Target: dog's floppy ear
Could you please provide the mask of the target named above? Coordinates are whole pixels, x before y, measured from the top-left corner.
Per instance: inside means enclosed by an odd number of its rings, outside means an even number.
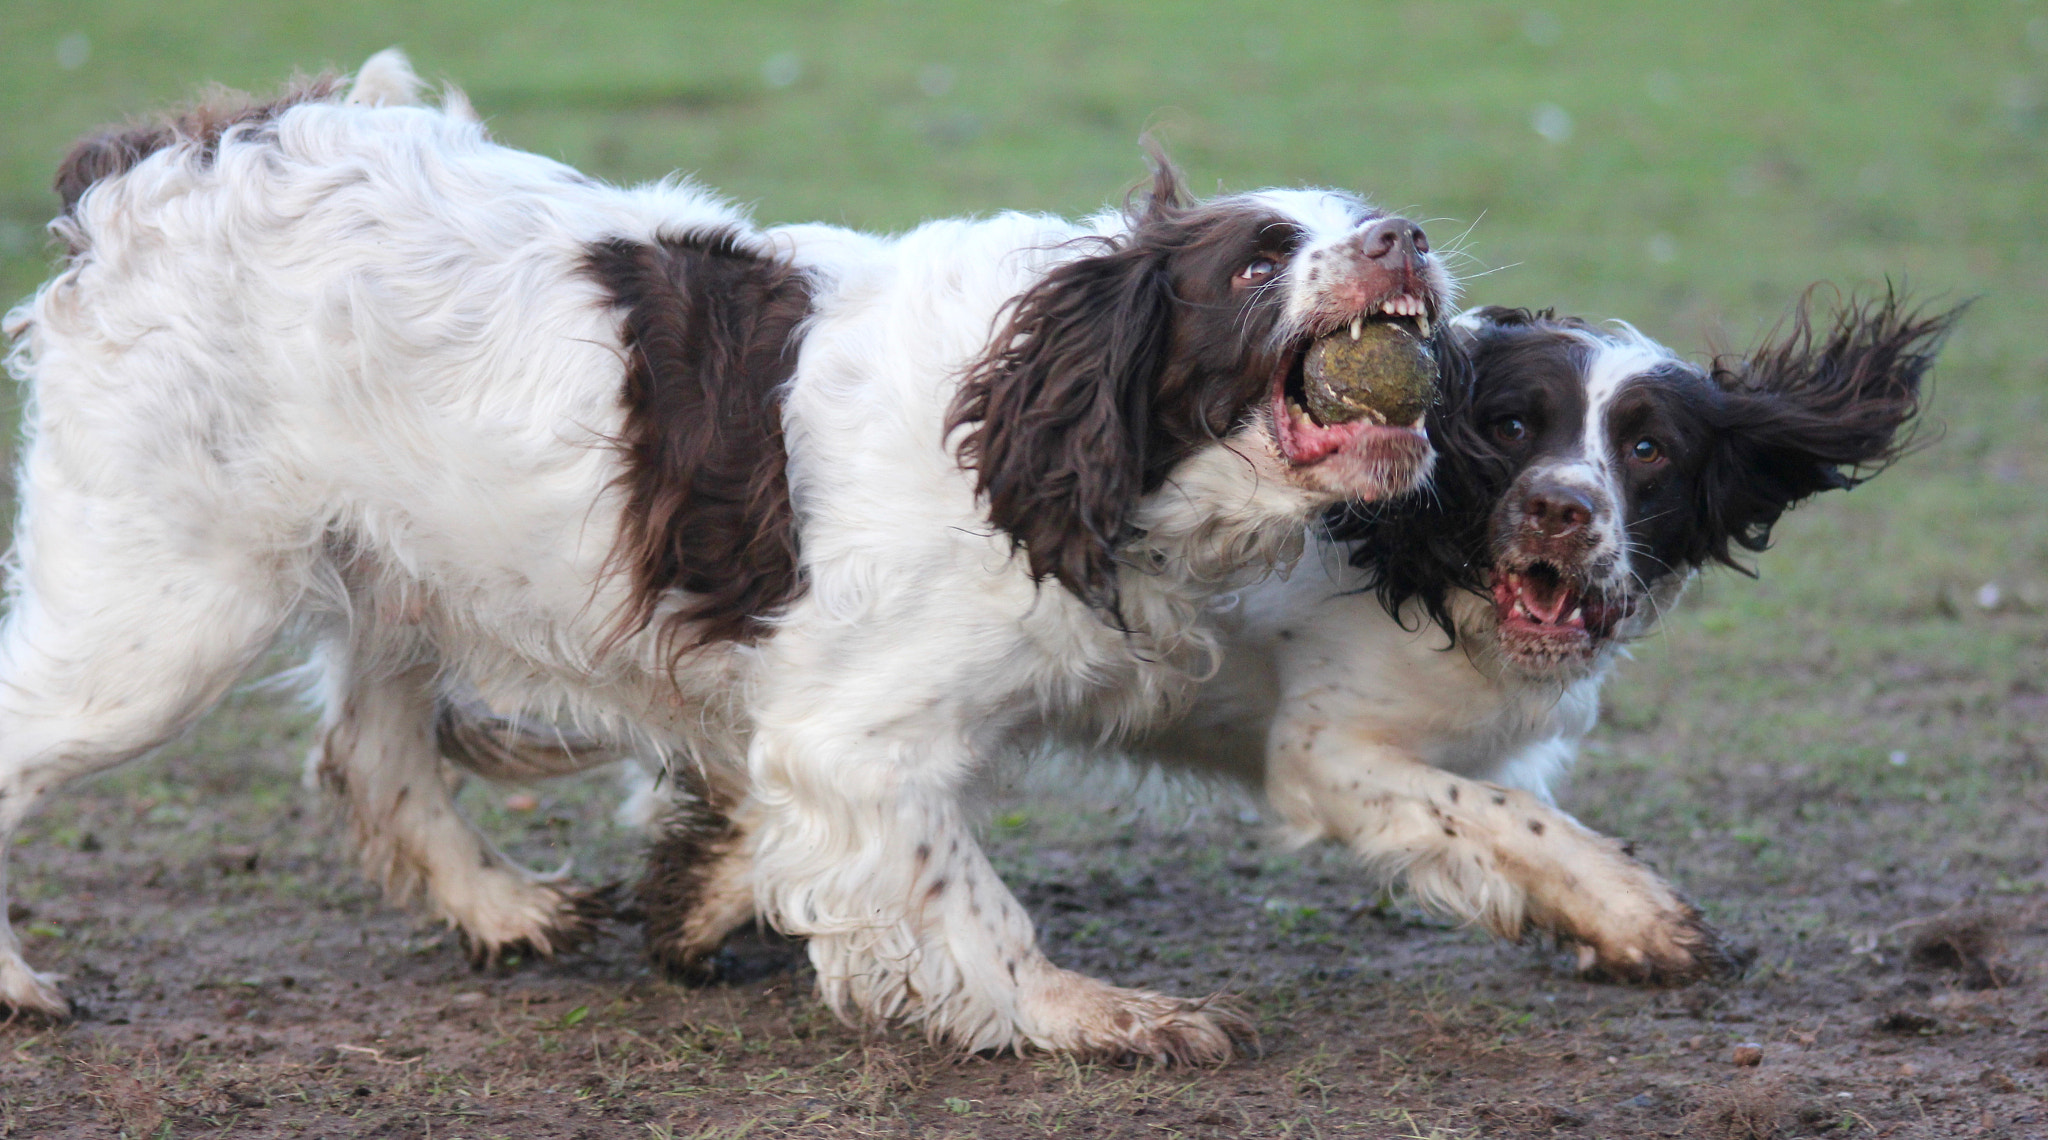
[[[1910,441],[1909,427],[1920,409],[1922,382],[1942,343],[1966,306],[1931,313],[1913,309],[1889,289],[1880,301],[1849,300],[1823,328],[1816,329],[1804,300],[1778,335],[1746,357],[1717,358],[1712,372],[1719,396],[1710,415],[1718,438],[1700,485],[1705,556],[1739,568],[1730,544],[1755,552],[1767,548],[1772,527],[1788,507],[1820,491],[1852,488],[1901,457]]]
[[[1009,305],[986,352],[967,372],[949,418],[949,429],[969,428],[957,447],[962,464],[974,469],[992,521],[1025,553],[1034,580],[1052,579],[1113,618],[1119,616],[1114,551],[1125,536],[1128,516],[1145,488],[1153,393],[1170,345],[1174,303],[1166,246],[1147,237],[1184,212],[1188,202],[1177,172],[1155,151],[1151,192],[1132,203],[1127,234],[1097,241],[1101,250],[1063,263]]]

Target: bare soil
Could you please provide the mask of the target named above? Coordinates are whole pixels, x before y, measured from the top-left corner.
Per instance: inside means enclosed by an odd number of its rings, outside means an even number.
[[[1339,851],[1280,851],[1242,806],[1223,798],[1134,814],[1118,793],[1004,804],[988,841],[1057,961],[1129,984],[1238,996],[1256,1013],[1262,1052],[1219,1070],[1113,1069],[1045,1057],[955,1058],[901,1029],[871,1032],[841,1024],[815,1004],[799,949],[751,936],[732,947],[737,983],[691,990],[652,976],[623,926],[577,957],[473,973],[452,936],[388,907],[354,875],[296,778],[305,718],[262,691],[247,693],[169,753],[57,798],[16,847],[16,923],[36,964],[66,972],[82,1013],[73,1023],[0,1028],[0,1136],[642,1137],[755,1135],[1579,1137],[2048,1136],[2048,1021],[2037,968],[2048,940],[2048,898],[2036,890],[2045,796],[2030,743],[2009,783],[2023,794],[1956,833],[1948,806],[1916,797],[1860,798],[1775,770],[1703,769],[1676,791],[1669,769],[1614,759],[1681,747],[1683,731],[1642,721],[1603,734],[1567,804],[1597,825],[1636,824],[1645,853],[1676,876],[1757,959],[1742,981],[1665,990],[1579,982],[1548,949],[1502,945],[1370,892]],[[614,789],[598,778],[536,789],[535,804],[472,787],[465,802],[510,849],[539,866],[574,850],[583,878],[630,876],[640,840],[607,820]],[[1696,795],[1747,807],[1750,829],[1683,826]]]

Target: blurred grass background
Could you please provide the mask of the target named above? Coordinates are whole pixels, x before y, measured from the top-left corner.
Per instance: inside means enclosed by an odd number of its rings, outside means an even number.
[[[889,230],[935,215],[1020,208],[1082,213],[1118,197],[1142,175],[1138,135],[1156,132],[1202,189],[1313,183],[1353,187],[1429,222],[1436,243],[1462,247],[1469,299],[1628,319],[1684,351],[1751,345],[1816,280],[1870,292],[1893,280],[1930,299],[1979,299],[1940,367],[1927,448],[1866,489],[1822,500],[1789,518],[1757,584],[1715,575],[1611,691],[1612,726],[1573,807],[1624,831],[1675,822],[1775,841],[1812,802],[1916,804],[1902,832],[1990,849],[2035,843],[2040,829],[2007,827],[2041,777],[2048,666],[2048,429],[2043,425],[2048,283],[2048,4],[2002,0],[1948,3],[1178,3],[1156,2],[627,4],[128,2],[11,3],[0,45],[0,292],[24,297],[48,271],[49,174],[71,140],[91,127],[188,97],[207,81],[264,91],[295,69],[351,68],[374,50],[400,44],[424,75],[464,87],[499,138],[623,182],[689,171],[775,222],[818,219]],[[1871,857],[1867,838],[1842,840],[1841,858]],[[2026,871],[2018,851],[1999,874]]]

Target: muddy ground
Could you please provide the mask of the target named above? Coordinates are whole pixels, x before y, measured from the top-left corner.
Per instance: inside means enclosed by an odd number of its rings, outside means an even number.
[[[1683,626],[1619,696],[1642,704],[1613,711],[1565,803],[1592,824],[1629,833],[1757,957],[1740,982],[1663,990],[1576,981],[1545,947],[1501,945],[1370,891],[1338,851],[1281,851],[1247,807],[1225,796],[1136,800],[1116,789],[1006,802],[989,825],[990,844],[1058,961],[1128,984],[1238,995],[1257,1015],[1262,1053],[1218,1070],[1113,1069],[1044,1057],[952,1058],[903,1031],[867,1032],[838,1023],[811,1000],[808,972],[794,949],[751,938],[735,948],[741,983],[690,990],[651,975],[624,927],[573,959],[472,972],[452,938],[385,905],[345,864],[296,777],[305,717],[281,697],[254,689],[166,754],[61,797],[26,830],[16,858],[16,921],[37,964],[67,972],[83,1013],[72,1024],[0,1028],[0,1136],[719,1137],[749,1135],[1583,1137],[2048,1136],[2048,1009],[2041,988],[2048,905],[2039,877],[2048,784],[2041,779],[2041,694],[1895,666],[1888,682],[1859,688],[1819,675],[1848,701],[1939,733],[1945,722],[1993,741],[1981,778],[2010,794],[1959,806],[1888,756],[1893,784],[1865,789],[1829,773],[1747,763],[1700,742],[1729,739],[1688,659],[1712,661],[1712,631]],[[596,778],[537,789],[531,805],[505,789],[469,788],[465,802],[515,853],[544,866],[573,851],[585,879],[630,875],[638,839],[606,818],[617,789]],[[1726,711],[1746,724],[1800,715],[1799,684],[1788,681],[1786,703]],[[1694,710],[1682,723],[1640,708]]]

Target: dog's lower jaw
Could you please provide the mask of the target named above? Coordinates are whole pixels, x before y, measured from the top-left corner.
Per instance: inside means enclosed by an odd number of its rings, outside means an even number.
[[[1295,462],[1283,441],[1285,409],[1268,404],[1257,416],[1264,445],[1286,482],[1319,499],[1320,508],[1342,501],[1375,502],[1411,493],[1427,482],[1436,455],[1426,433],[1414,427],[1365,426],[1353,442],[1306,462]]]

